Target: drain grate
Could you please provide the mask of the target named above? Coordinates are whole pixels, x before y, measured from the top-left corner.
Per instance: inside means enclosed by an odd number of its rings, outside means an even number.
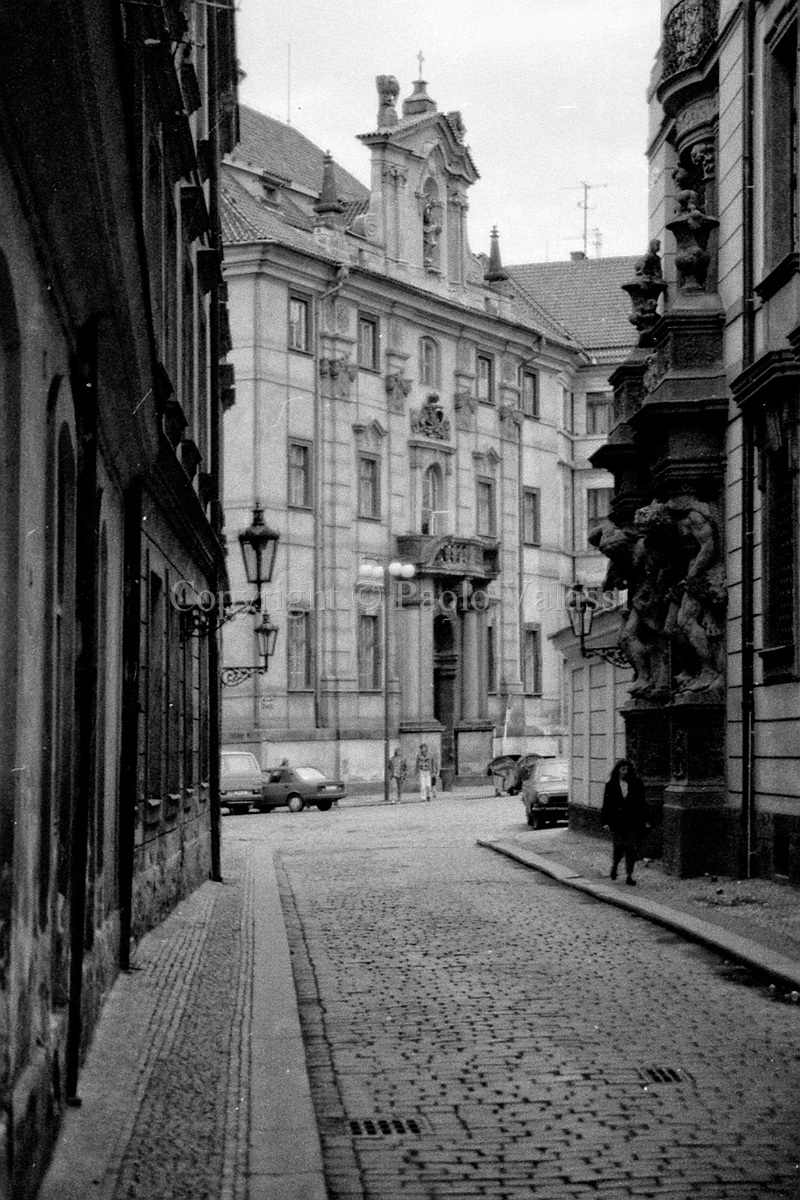
[[[421,1132],[418,1122],[412,1118],[408,1119],[375,1117],[375,1118],[359,1120],[355,1119],[349,1121],[352,1136],[376,1138],[408,1134],[419,1136]]]
[[[677,1069],[669,1067],[650,1067],[640,1069],[639,1073],[640,1077],[648,1083],[683,1083],[688,1077],[685,1073]]]

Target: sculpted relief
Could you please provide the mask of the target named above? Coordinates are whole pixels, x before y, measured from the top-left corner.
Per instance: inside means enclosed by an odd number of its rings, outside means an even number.
[[[664,502],[656,501],[636,511],[632,527],[621,528],[608,519],[595,529],[589,539],[610,561],[606,588],[628,587],[629,611],[618,643],[636,672],[631,696],[661,702],[682,698],[719,698],[724,678],[724,628],[727,593],[720,543],[718,515],[713,505],[686,493]]]

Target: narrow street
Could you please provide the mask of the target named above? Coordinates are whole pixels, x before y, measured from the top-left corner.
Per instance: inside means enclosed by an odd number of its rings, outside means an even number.
[[[522,814],[519,800],[440,797],[436,803],[224,818],[224,836],[230,852],[243,842],[275,849],[330,1200],[382,1200],[485,1196],[500,1200],[533,1195],[542,1200],[576,1197],[799,1197],[798,1132],[800,1128],[800,1007],[770,1004],[766,983],[728,965],[717,955],[641,919],[590,899],[475,845],[477,838],[517,829]]]

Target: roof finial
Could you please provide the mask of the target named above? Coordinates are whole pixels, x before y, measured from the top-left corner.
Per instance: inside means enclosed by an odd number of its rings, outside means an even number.
[[[419,74],[418,79],[421,80],[423,79],[423,69],[424,57],[422,51],[420,50],[417,56],[419,64]]]
[[[323,176],[320,197],[313,207],[315,212],[320,215],[344,212],[344,204],[338,199],[333,159],[329,151],[325,153],[323,161]]]
[[[499,235],[496,225],[491,232],[490,250],[488,266],[484,274],[484,280],[491,284],[504,282],[508,280],[509,276],[503,269],[501,259],[499,244]]]

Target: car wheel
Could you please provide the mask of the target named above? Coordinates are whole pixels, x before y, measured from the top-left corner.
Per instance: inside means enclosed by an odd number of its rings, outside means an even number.
[[[270,812],[270,806],[263,804],[257,806],[260,813],[264,814]]]
[[[287,799],[287,805],[290,811],[294,813],[298,813],[302,811],[304,807],[304,800],[299,794],[293,793]]]
[[[233,815],[243,815],[249,813],[249,805],[231,805],[230,810]]]
[[[332,800],[318,800],[316,806],[319,811],[326,812],[330,810],[332,806]]]
[[[527,824],[533,828],[535,824],[534,818],[532,814],[528,813],[527,816]]]

